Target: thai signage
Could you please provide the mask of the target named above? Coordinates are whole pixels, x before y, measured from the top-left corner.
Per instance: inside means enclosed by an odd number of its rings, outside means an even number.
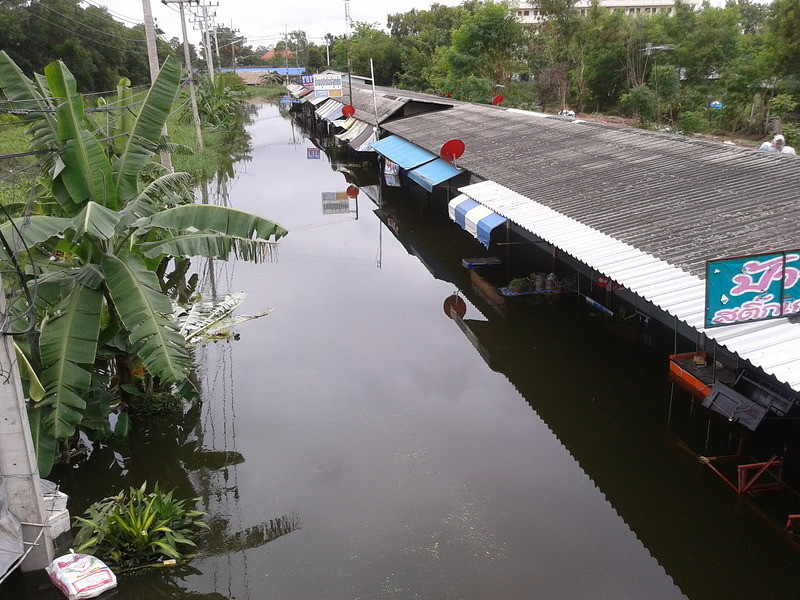
[[[320,149],[316,148],[307,148],[307,159],[314,160],[319,160],[321,157],[321,153]]]
[[[301,84],[306,87],[313,87],[314,83],[314,75],[312,74],[302,74],[301,77]]]
[[[706,267],[706,306],[705,327],[711,327],[776,318],[800,314],[800,250],[709,261]]]
[[[335,214],[345,214],[350,212],[349,202],[350,198],[346,192],[322,192],[322,211],[324,215]]]
[[[342,76],[339,74],[332,74],[328,73],[324,74],[314,75],[314,92],[316,97],[342,97]]]

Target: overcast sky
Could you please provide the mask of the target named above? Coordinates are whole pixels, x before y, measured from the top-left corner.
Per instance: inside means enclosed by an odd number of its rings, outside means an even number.
[[[208,9],[209,15],[216,13],[215,19],[218,24],[236,29],[248,38],[248,43],[254,47],[273,45],[288,31],[301,30],[306,32],[312,42],[320,43],[326,33],[340,35],[345,33],[345,0],[210,0],[203,0],[206,5],[219,4]],[[428,9],[435,0],[391,0],[385,3],[378,0],[349,0],[351,18],[355,22],[377,23],[381,28],[385,28],[387,15],[416,9]],[[82,2],[85,8],[88,4],[106,6],[114,17],[128,25],[143,21],[143,6],[140,0],[89,0]],[[153,15],[161,29],[165,31],[167,38],[182,37],[177,3],[165,5],[159,0],[150,0]],[[187,31],[190,43],[199,43],[199,31],[193,28],[192,20],[187,11]],[[462,0],[436,0],[440,4],[454,6],[460,4]],[[201,15],[197,4],[185,4],[186,9]]]

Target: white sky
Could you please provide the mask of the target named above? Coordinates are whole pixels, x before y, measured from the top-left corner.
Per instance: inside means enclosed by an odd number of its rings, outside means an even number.
[[[305,30],[311,42],[321,43],[321,38],[327,33],[338,35],[345,34],[345,0],[206,0],[202,4],[216,5],[208,9],[210,15],[216,12],[215,21],[223,26],[232,27],[248,38],[247,43],[254,48],[274,44],[279,41],[286,31]],[[385,3],[378,0],[349,0],[352,22],[376,23],[385,30],[387,15],[408,11],[415,8],[426,11],[434,2],[451,6],[459,5],[462,0],[391,0]],[[106,6],[114,17],[128,25],[143,22],[143,6],[141,0],[84,0],[83,5]],[[152,12],[160,28],[165,31],[167,39],[182,36],[177,4],[164,5],[160,0],[150,0]],[[187,11],[187,33],[190,43],[197,44],[200,40],[200,35]],[[192,11],[201,14],[196,4],[185,4],[186,11],[191,6]]]

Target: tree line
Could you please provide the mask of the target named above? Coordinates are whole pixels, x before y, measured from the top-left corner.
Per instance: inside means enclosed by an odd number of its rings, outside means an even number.
[[[376,83],[429,92],[474,102],[489,102],[498,94],[504,95],[504,104],[546,110],[570,109],[581,112],[625,115],[647,123],[670,124],[686,132],[711,131],[763,135],[774,116],[782,118],[784,133],[798,141],[795,110],[800,93],[800,4],[795,0],[774,0],[769,6],[750,0],[728,0],[725,7],[697,6],[679,1],[671,13],[628,14],[594,5],[583,15],[574,9],[575,0],[540,0],[540,7],[548,19],[533,27],[517,23],[515,8],[500,2],[469,0],[454,8],[434,3],[429,10],[414,10],[387,16],[386,32],[376,24],[358,23],[350,39],[336,38],[332,47],[332,67],[345,71],[349,62],[354,73],[369,75],[369,59],[373,60]]]
[[[357,22],[350,37],[327,35],[322,43],[312,43],[303,30],[291,31],[276,45],[269,61],[262,58],[269,48],[251,46],[231,28],[218,27],[210,49],[224,66],[264,65],[302,67],[316,73],[330,64],[335,69],[369,76],[371,59],[377,84],[429,92],[468,101],[488,102],[500,93],[506,106],[622,115],[658,125],[669,125],[686,132],[724,132],[763,136],[775,116],[781,118],[789,142],[798,143],[795,110],[800,99],[800,3],[795,0],[773,0],[770,5],[751,0],[729,0],[723,8],[678,2],[671,13],[635,14],[608,10],[595,3],[584,15],[573,9],[576,0],[539,0],[540,10],[547,15],[545,22],[531,27],[518,23],[512,3],[489,0],[467,0],[455,7],[434,3],[429,8],[387,15],[386,24]],[[105,9],[90,5],[85,9],[69,0],[0,0],[0,45],[26,74],[39,71],[56,58],[70,65],[81,88],[88,91],[111,90],[123,74],[136,86],[149,82],[143,25],[128,27],[114,20]],[[160,56],[184,57],[179,39],[158,40]],[[194,67],[204,69],[204,49],[191,52]]]

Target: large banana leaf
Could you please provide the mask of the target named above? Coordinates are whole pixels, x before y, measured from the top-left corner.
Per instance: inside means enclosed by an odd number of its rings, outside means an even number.
[[[122,238],[125,230],[129,229],[133,222],[140,218],[150,216],[167,206],[181,203],[186,195],[191,179],[190,174],[178,172],[164,174],[148,184],[133,201],[129,202],[120,212],[121,219],[117,227],[117,234]]]
[[[140,171],[153,155],[161,138],[162,129],[168,117],[178,90],[182,68],[180,63],[169,57],[164,63],[156,79],[153,83],[142,105],[124,150],[115,164],[113,169],[116,185],[116,194],[123,205],[137,196],[137,178]]]
[[[44,215],[37,215],[26,218],[13,219],[0,225],[0,233],[9,245],[13,253],[23,252],[35,245],[46,241],[51,238],[61,234],[72,225],[72,220]],[[0,247],[0,258],[9,258],[5,247]]]
[[[176,382],[186,378],[192,363],[186,351],[185,340],[177,330],[172,320],[172,306],[170,300],[161,292],[159,282],[155,274],[147,268],[140,256],[125,252],[118,257],[107,253],[102,258],[101,265],[106,278],[106,284],[120,319],[130,333],[130,341],[149,373],[157,377],[164,383]]]
[[[14,102],[15,109],[35,111],[23,119],[36,122],[37,128],[33,133],[34,144],[33,148],[38,150],[46,147],[46,142],[56,139],[57,127],[56,119],[51,111],[53,107],[45,99],[39,88],[26,76],[4,51],[0,51],[0,86],[6,99]]]
[[[87,128],[82,97],[77,92],[75,79],[63,63],[57,60],[44,68],[51,93],[62,100],[57,109],[57,117],[60,140],[66,142],[66,147],[61,157],[65,166],[60,176],[72,199],[80,205],[89,199],[115,211],[117,207],[116,191],[113,184],[111,165],[101,144]]]
[[[55,459],[57,443],[55,438],[51,432],[49,432],[43,422],[47,409],[38,404],[35,404],[28,407],[28,416],[33,444],[36,454],[39,473],[40,477],[46,477],[50,474]]]
[[[208,232],[214,232],[244,239],[258,239],[266,241],[272,238],[276,241],[286,235],[288,231],[276,223],[256,215],[222,206],[199,204],[191,204],[176,207],[163,211],[137,222],[137,226],[144,230],[155,227],[177,230],[193,230]]]
[[[184,234],[165,237],[159,240],[150,242],[142,242],[139,247],[143,255],[149,258],[154,258],[164,255],[176,257],[191,257],[198,256],[226,260],[233,254],[235,258],[256,263],[263,262],[272,262],[276,260],[277,252],[277,245],[273,242],[243,238],[215,233],[203,232],[189,232]]]
[[[114,235],[116,226],[120,220],[119,212],[110,210],[94,202],[88,202],[80,214],[75,217],[72,221],[74,230],[78,236],[87,234],[97,239],[106,240],[110,238]]]
[[[76,284],[54,315],[43,322],[39,344],[40,357],[43,369],[41,380],[47,394],[40,404],[47,409],[43,423],[56,439],[69,438],[81,422],[86,404],[79,394],[90,388],[92,374],[91,370],[95,361],[100,325],[103,297],[102,292]]]

